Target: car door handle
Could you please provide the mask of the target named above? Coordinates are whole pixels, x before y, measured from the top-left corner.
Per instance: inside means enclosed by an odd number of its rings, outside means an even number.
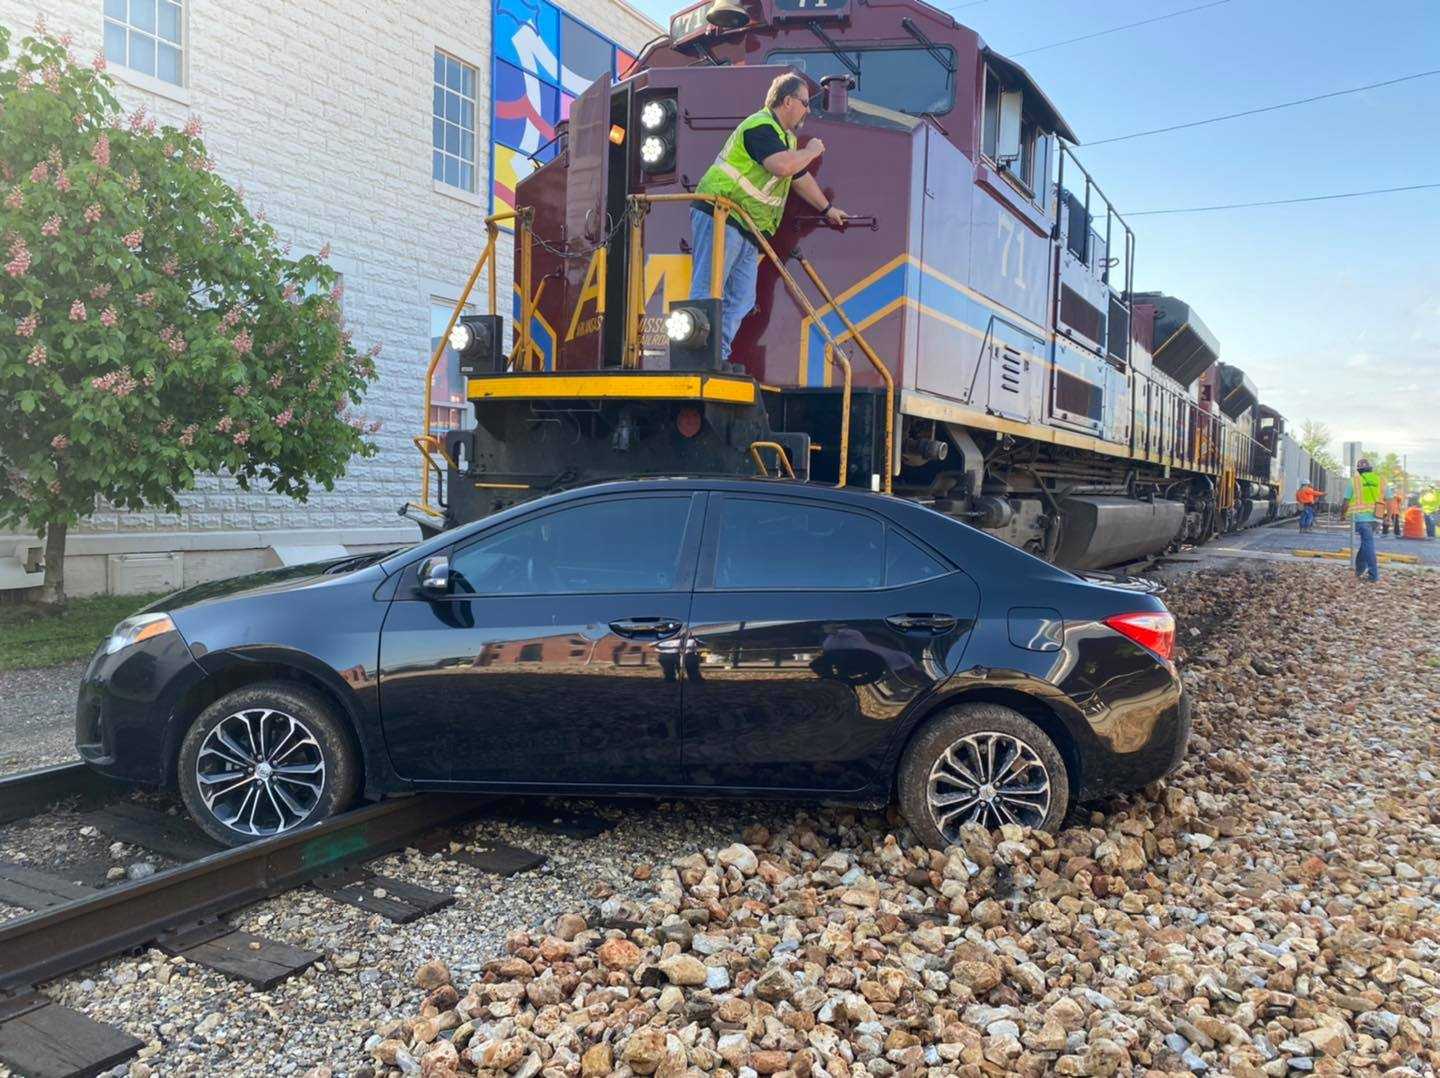
[[[657,617],[639,617],[609,622],[609,627],[616,635],[634,639],[661,639],[674,635],[684,626],[680,620]]]
[[[924,633],[936,635],[950,631],[957,625],[957,618],[948,615],[933,613],[908,613],[889,616],[885,620],[890,627],[902,633]]]

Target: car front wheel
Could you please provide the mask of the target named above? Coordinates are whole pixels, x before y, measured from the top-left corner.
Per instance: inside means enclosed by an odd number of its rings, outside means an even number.
[[[1010,708],[988,703],[960,704],[931,719],[906,748],[898,774],[900,809],[919,838],[934,849],[958,843],[960,827],[973,821],[991,829],[1010,823],[1051,831],[1057,830],[1068,808],[1069,789],[1067,768],[1054,742],[1038,725]]]
[[[187,809],[202,829],[222,844],[232,846],[282,834],[345,810],[354,798],[358,782],[358,757],[347,731],[319,695],[290,684],[275,682],[246,687],[229,693],[206,708],[192,724],[180,747],[177,784]]]

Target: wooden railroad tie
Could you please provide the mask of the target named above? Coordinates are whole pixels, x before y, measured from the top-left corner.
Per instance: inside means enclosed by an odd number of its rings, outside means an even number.
[[[143,1042],[121,1030],[95,1021],[82,1013],[59,1005],[39,993],[26,993],[10,997],[0,996],[0,1061],[29,1078],[86,1078],[111,1069],[135,1057],[144,1046]]]
[[[454,904],[455,896],[371,873],[362,868],[355,868],[323,877],[313,882],[316,888],[335,900],[369,912],[377,913],[395,923],[405,924]]]

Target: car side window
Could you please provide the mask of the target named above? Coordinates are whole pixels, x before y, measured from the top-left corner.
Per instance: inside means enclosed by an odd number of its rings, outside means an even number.
[[[885,570],[885,525],[876,518],[804,502],[728,497],[722,500],[716,552],[715,587],[727,589],[857,589],[883,587]]]
[[[886,567],[885,582],[887,587],[896,587],[916,583],[947,574],[952,570],[892,527],[887,529],[886,542]]]
[[[680,559],[691,497],[656,496],[604,500],[566,508],[521,523],[458,550],[451,559],[452,594],[485,596],[662,591],[676,587],[681,575]]]

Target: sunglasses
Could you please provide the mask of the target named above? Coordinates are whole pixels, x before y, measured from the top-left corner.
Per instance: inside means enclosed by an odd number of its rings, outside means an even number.
[[[802,98],[797,94],[793,94],[792,97],[801,102],[804,107],[808,109],[810,105],[810,100],[809,96]]]

